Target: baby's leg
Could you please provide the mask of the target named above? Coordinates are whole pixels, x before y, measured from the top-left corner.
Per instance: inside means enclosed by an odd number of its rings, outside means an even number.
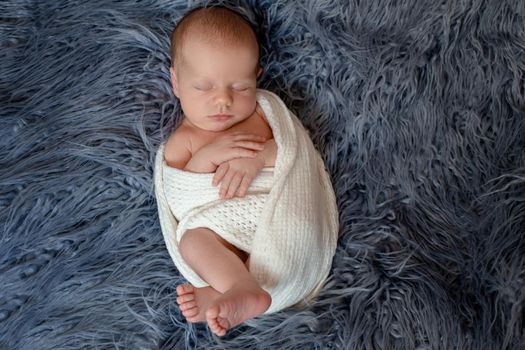
[[[178,297],[177,302],[181,310],[187,321],[193,323],[206,321],[206,317],[205,313],[211,305],[222,293],[220,293],[210,286],[207,287],[197,288],[189,284],[180,284],[176,289]],[[229,243],[221,237],[217,236],[221,243],[235,254],[244,262],[247,267],[249,262],[248,254]]]
[[[179,243],[179,249],[182,256],[198,275],[206,281],[215,290],[223,294],[216,299],[206,308],[205,315],[211,330],[216,334],[221,336],[225,334],[228,329],[246,320],[260,315],[270,306],[271,298],[257,283],[250,274],[241,256],[217,234],[206,228],[199,228],[186,231]]]

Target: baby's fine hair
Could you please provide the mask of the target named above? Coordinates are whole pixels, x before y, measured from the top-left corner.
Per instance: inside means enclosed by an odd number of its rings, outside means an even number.
[[[220,6],[215,6],[211,7],[199,7],[192,10],[183,16],[171,33],[171,59],[172,65],[178,64],[182,62],[182,48],[184,41],[190,33],[199,36],[199,39],[203,39],[212,44],[221,45],[243,44],[255,42],[259,55],[260,47],[255,32],[248,21],[236,12],[227,8]]]

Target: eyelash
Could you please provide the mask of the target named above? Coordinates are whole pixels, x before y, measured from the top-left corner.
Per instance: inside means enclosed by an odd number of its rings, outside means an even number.
[[[246,87],[242,87],[244,88],[233,88],[234,91],[240,92],[244,92],[248,90],[250,88]],[[202,92],[208,91],[211,89],[209,88],[203,88],[196,86],[194,86],[194,90],[195,89]]]
[[[199,91],[207,91],[210,89],[208,88],[204,88],[195,86],[194,88]]]

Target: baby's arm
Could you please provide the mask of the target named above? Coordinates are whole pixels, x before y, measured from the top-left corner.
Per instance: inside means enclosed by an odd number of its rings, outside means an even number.
[[[189,132],[182,128],[176,130],[174,134],[171,136],[166,145],[165,157],[168,165],[184,170],[197,173],[211,173],[215,171],[219,164],[233,159],[242,157],[255,158],[264,147],[264,137],[245,133],[236,133],[229,135],[224,135],[218,138],[214,141],[204,146],[194,153],[191,149],[191,136]]]

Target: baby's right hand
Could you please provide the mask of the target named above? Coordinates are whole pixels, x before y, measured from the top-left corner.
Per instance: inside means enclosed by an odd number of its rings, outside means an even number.
[[[252,134],[237,132],[238,133],[229,134],[221,136],[212,142],[204,146],[195,153],[187,164],[185,170],[196,172],[214,172],[221,163],[237,158],[247,157],[252,158],[256,157],[258,153],[263,150],[266,139],[264,137]]]

